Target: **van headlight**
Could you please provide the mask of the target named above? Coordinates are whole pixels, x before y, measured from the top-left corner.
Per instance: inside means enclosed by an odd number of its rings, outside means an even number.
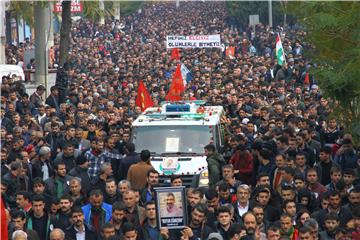
[[[208,186],[209,182],[208,174],[208,170],[206,169],[205,169],[201,171],[200,174],[199,183],[199,187],[206,186]]]

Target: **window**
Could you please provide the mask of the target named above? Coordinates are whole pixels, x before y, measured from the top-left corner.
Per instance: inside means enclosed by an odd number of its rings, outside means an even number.
[[[180,152],[183,153],[191,153],[202,154],[204,151],[204,147],[209,144],[212,136],[209,126],[145,126],[143,127],[137,127],[133,129],[133,141],[137,150],[140,151],[146,149],[157,154]]]

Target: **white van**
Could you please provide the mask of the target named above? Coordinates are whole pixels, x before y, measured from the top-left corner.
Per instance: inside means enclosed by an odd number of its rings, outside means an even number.
[[[222,106],[204,106],[205,101],[190,101],[186,102],[165,103],[160,107],[152,107],[145,110],[132,124],[132,141],[138,151],[148,149],[152,154],[151,164],[160,174],[160,183],[169,183],[171,175],[181,175],[185,186],[195,187],[208,185],[208,175],[206,157],[204,154],[204,147],[208,144],[213,143],[220,152],[224,144],[224,132],[221,123],[221,118],[224,113]]]
[[[20,80],[25,81],[25,75],[23,70],[20,66],[16,65],[4,64],[0,64],[0,82],[2,81],[2,77],[10,75],[11,76],[15,75],[19,78],[16,80]]]

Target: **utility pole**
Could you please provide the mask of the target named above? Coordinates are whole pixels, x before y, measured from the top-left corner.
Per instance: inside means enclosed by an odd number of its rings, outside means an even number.
[[[6,2],[4,1],[0,1],[0,64],[6,64],[5,47],[6,40],[5,23],[5,19],[6,5],[5,7]]]
[[[119,1],[115,1],[113,2],[114,12],[114,16],[115,20],[120,20],[121,15],[120,12],[121,6],[120,8],[120,3]]]
[[[99,7],[101,11],[100,22],[101,25],[105,24],[105,20],[104,13],[105,8],[103,0],[99,0]]]
[[[47,40],[47,48],[49,49],[54,46],[54,16],[53,12],[54,4],[53,2],[49,2],[50,7],[49,8],[49,24],[50,24],[49,28],[49,32]]]
[[[36,84],[40,84],[46,87],[46,80],[48,72],[48,65],[47,67],[48,59],[48,53],[46,44],[47,40],[47,35],[49,32],[49,4],[45,7],[40,5],[39,2],[34,2],[34,15],[36,20],[35,29],[35,66],[36,64],[35,71],[35,78]]]
[[[272,27],[273,27],[272,10],[272,0],[268,0],[268,10],[269,22],[269,26]]]

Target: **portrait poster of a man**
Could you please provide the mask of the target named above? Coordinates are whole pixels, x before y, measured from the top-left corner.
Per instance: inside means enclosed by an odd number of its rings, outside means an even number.
[[[166,207],[162,209],[161,217],[180,217],[183,215],[183,211],[181,207],[181,196],[179,193],[178,200],[175,196],[176,192],[175,194],[170,192],[171,193],[163,193],[163,195],[166,195],[165,201],[166,203]]]
[[[164,227],[171,229],[178,229],[182,228],[186,226],[187,220],[186,206],[185,193],[185,187],[181,186],[182,187],[163,187],[155,188],[155,195],[157,211],[157,216],[159,223],[159,228]]]

